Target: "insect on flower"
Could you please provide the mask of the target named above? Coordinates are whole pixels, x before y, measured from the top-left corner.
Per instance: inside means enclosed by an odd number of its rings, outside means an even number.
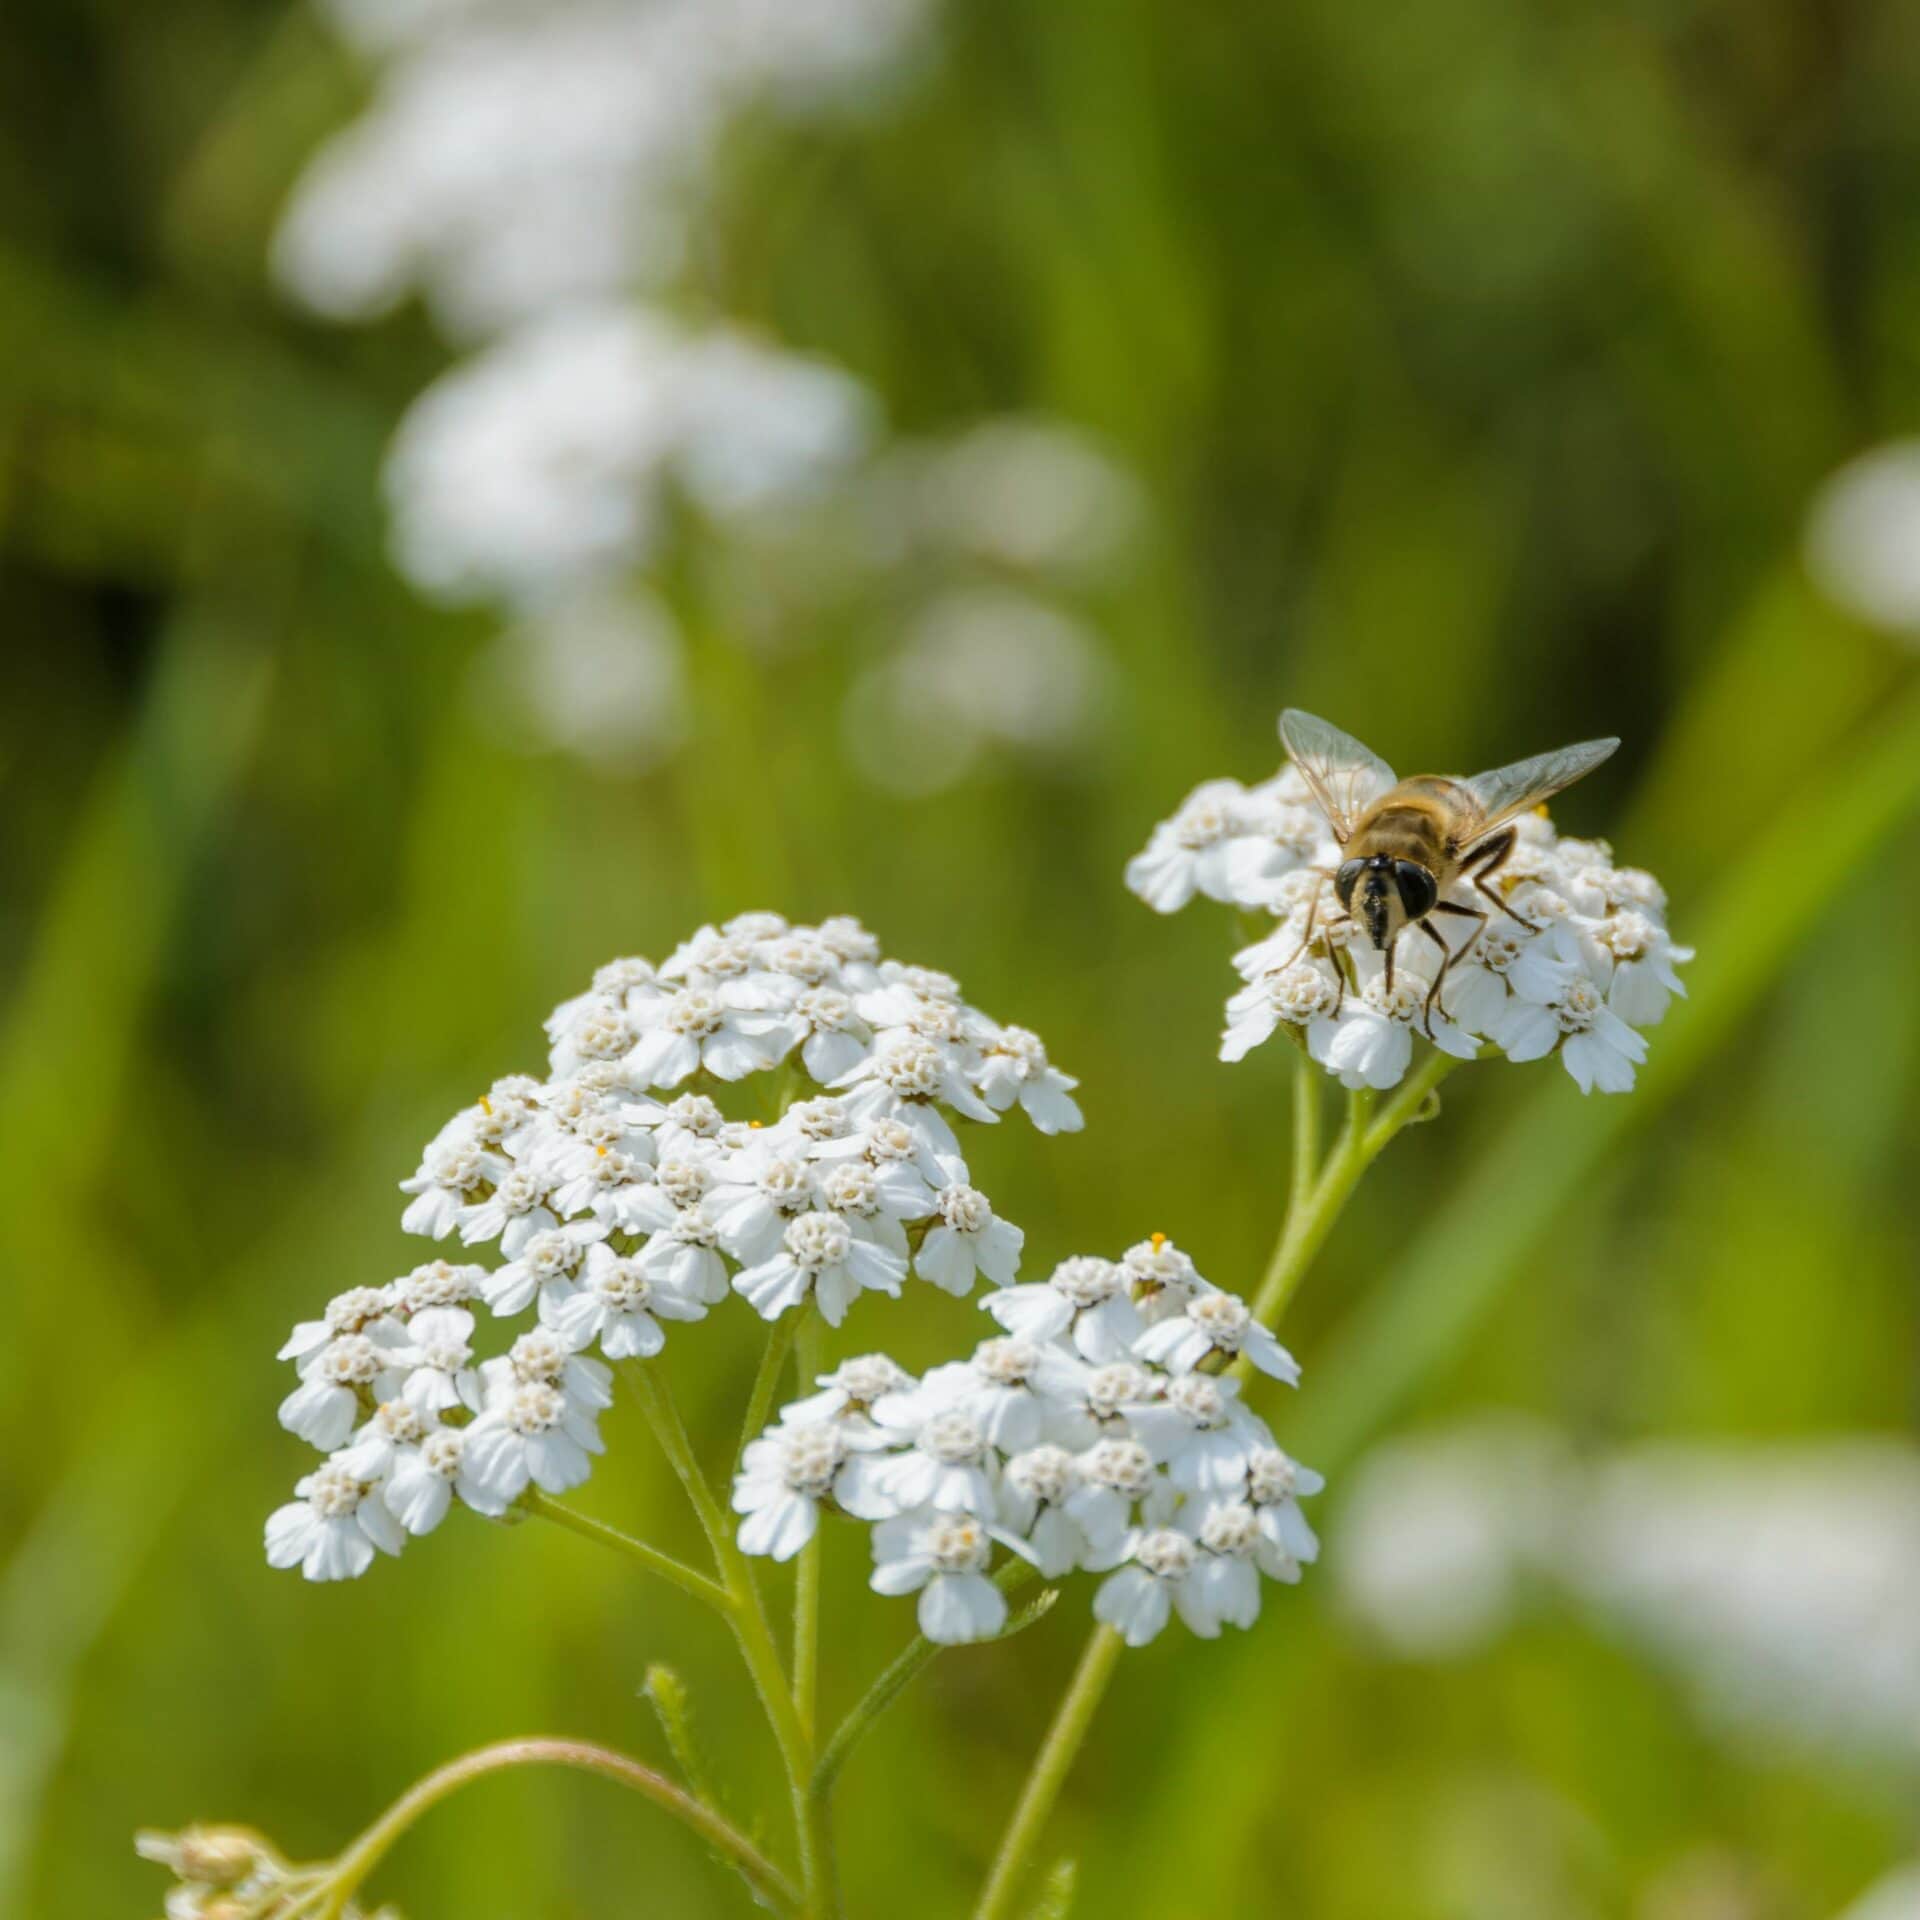
[[[1404,928],[1416,925],[1442,955],[1424,1001],[1428,1025],[1450,965],[1472,948],[1492,919],[1485,909],[1440,897],[1455,880],[1467,883],[1499,912],[1532,932],[1539,931],[1487,883],[1515,849],[1514,818],[1563,790],[1607,760],[1621,744],[1617,737],[1582,742],[1465,778],[1422,774],[1404,779],[1361,742],[1314,715],[1288,708],[1278,726],[1290,756],[1309,786],[1344,856],[1332,879],[1342,913],[1363,926],[1374,948],[1384,954],[1386,984],[1392,986],[1395,944]],[[1476,924],[1461,947],[1455,950],[1429,922],[1435,912],[1472,919]]]

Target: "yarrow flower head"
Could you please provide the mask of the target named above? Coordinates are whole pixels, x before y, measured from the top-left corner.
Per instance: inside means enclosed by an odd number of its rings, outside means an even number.
[[[1628,1091],[1648,1050],[1644,1034],[1686,990],[1677,969],[1693,956],[1667,932],[1665,892],[1647,872],[1618,864],[1607,842],[1560,837],[1543,802],[1607,756],[1617,742],[1595,741],[1462,780],[1426,778],[1402,784],[1376,755],[1326,723],[1290,711],[1281,722],[1293,760],[1260,788],[1214,780],[1197,789],[1128,866],[1127,885],[1158,912],[1174,912],[1199,893],[1273,924],[1233,957],[1242,985],[1228,998],[1220,1058],[1234,1063],[1282,1032],[1347,1087],[1387,1090],[1411,1068],[1416,1037],[1464,1060],[1497,1052],[1516,1064],[1556,1054],[1582,1091]],[[1401,794],[1391,833],[1372,828],[1375,808]]]
[[[1165,1235],[1154,1235],[1115,1261],[1082,1256],[1062,1262],[1046,1282],[1007,1287],[981,1302],[1006,1331],[979,1344],[969,1359],[937,1365],[917,1382],[883,1355],[865,1355],[818,1379],[818,1391],[790,1404],[746,1451],[733,1493],[741,1549],[784,1560],[813,1536],[822,1509],[870,1523],[876,1591],[918,1595],[920,1631],[941,1644],[987,1638],[1003,1630],[1007,1605],[993,1576],[995,1549],[1055,1580],[1081,1569],[1108,1574],[1094,1610],[1140,1645],[1176,1612],[1203,1637],[1257,1618],[1262,1579],[1295,1582],[1318,1545],[1297,1503],[1323,1483],[1290,1459],[1221,1369],[1239,1358],[1292,1385],[1299,1367],[1239,1298],[1212,1285]]]
[[[254,1829],[225,1825],[197,1825],[175,1833],[144,1831],[134,1837],[138,1856],[166,1868],[176,1879],[164,1898],[165,1920],[276,1920],[276,1916],[312,1911],[336,1870],[333,1863],[292,1866],[272,1843]],[[372,1913],[350,1901],[328,1908],[343,1920],[401,1920],[396,1910],[386,1905]]]
[[[900,1296],[911,1272],[950,1294],[1016,1282],[1024,1236],[972,1182],[957,1128],[1023,1112],[1042,1133],[1077,1130],[1082,1117],[1037,1037],[971,1007],[950,975],[886,959],[872,935],[851,918],[798,927],[771,913],[702,928],[657,965],[634,956],[611,962],[548,1018],[549,1077],[502,1079],[439,1130],[407,1180],[403,1228],[493,1259],[432,1259],[386,1285],[348,1287],[280,1349],[300,1377],[279,1410],[282,1424],[326,1455],[267,1525],[268,1558],[317,1580],[349,1578],[438,1524],[455,1505],[498,1516],[536,1489],[555,1496],[581,1484],[604,1447],[598,1424],[613,1395],[609,1362],[648,1364],[736,1293],[767,1320],[813,1306],[836,1328],[865,1295]],[[752,1550],[788,1555],[806,1541],[818,1505],[839,1500],[867,1453],[901,1443],[876,1410],[915,1391],[904,1372],[876,1355],[827,1375],[782,1434],[749,1451],[735,1493],[755,1519]],[[1039,1431],[1005,1353],[977,1383],[992,1438]],[[735,1082],[780,1070],[785,1103],[774,1120],[732,1119],[720,1102]],[[990,1510],[994,1485],[981,1466],[977,1507]]]

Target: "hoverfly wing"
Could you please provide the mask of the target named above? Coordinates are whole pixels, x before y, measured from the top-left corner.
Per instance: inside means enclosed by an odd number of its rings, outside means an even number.
[[[1478,814],[1467,846],[1529,808],[1537,806],[1586,775],[1612,755],[1621,743],[1617,737],[1579,743],[1476,775],[1459,783],[1473,799]]]
[[[1391,767],[1355,738],[1317,717],[1297,709],[1284,710],[1278,729],[1286,749],[1310,787],[1332,829],[1336,841],[1344,845],[1355,826],[1373,804],[1399,783]]]

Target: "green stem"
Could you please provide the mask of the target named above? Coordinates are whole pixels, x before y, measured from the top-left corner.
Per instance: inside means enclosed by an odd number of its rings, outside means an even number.
[[[632,1558],[651,1571],[723,1614],[731,1612],[733,1602],[727,1590],[714,1580],[644,1542],[577,1511],[534,1488],[529,1488],[520,1502],[526,1510]]]
[[[686,1492],[722,1573],[726,1570],[722,1543],[732,1539],[728,1516],[701,1467],[685,1424],[666,1384],[649,1362],[628,1362],[622,1370],[633,1387],[656,1438]]]
[[[750,1393],[737,1452],[743,1454],[747,1445],[761,1434],[767,1425],[788,1355],[793,1348],[801,1322],[812,1315],[813,1309],[810,1303],[798,1313],[785,1314],[776,1322],[762,1355]]]
[[[801,1728],[810,1743],[815,1739],[819,1662],[819,1633],[823,1568],[823,1543],[819,1526],[798,1557],[794,1595],[792,1668],[794,1701]],[[802,1391],[809,1387],[824,1364],[824,1329],[810,1304],[799,1318],[796,1358]]]
[[[338,1920],[349,1900],[390,1849],[419,1818],[462,1786],[491,1773],[526,1765],[555,1765],[598,1774],[643,1795],[682,1822],[740,1871],[763,1899],[783,1914],[796,1911],[800,1896],[782,1873],[749,1840],[722,1817],[663,1776],[626,1755],[584,1742],[550,1738],[526,1738],[496,1743],[459,1757],[413,1785],[338,1858],[328,1879],[326,1895],[315,1920]]]
[[[1303,1052],[1297,1064],[1293,1085],[1292,1173],[1286,1218],[1291,1219],[1303,1210],[1320,1172],[1320,1140],[1322,1109],[1322,1075],[1315,1064]]]
[[[1083,1743],[1125,1643],[1116,1631],[1102,1624],[1092,1634],[1026,1782],[974,1916],[974,1920],[1005,1920],[1032,1866],[1034,1852],[1069,1771]]]
[[[1349,1092],[1347,1122],[1322,1166],[1305,1175],[1296,1158],[1293,1189],[1300,1197],[1288,1208],[1283,1227],[1251,1304],[1255,1319],[1271,1326],[1280,1318],[1368,1163],[1363,1149],[1371,1126],[1375,1095],[1363,1087]],[[1298,1069],[1303,1080],[1319,1071],[1304,1058]]]
[[[1461,1061],[1433,1048],[1375,1117],[1376,1095],[1365,1087],[1350,1092],[1347,1122],[1324,1165],[1315,1173],[1304,1169],[1299,1147],[1302,1096],[1296,1085],[1296,1147],[1293,1182],[1294,1200],[1252,1304],[1255,1318],[1272,1327],[1279,1320],[1364,1174],[1387,1145],[1408,1125],[1423,1117],[1438,1086]],[[1314,1077],[1317,1071],[1304,1057],[1297,1068],[1303,1081]],[[1231,1371],[1244,1382],[1251,1376],[1251,1366],[1243,1359]]]
[[[808,1790],[813,1770],[812,1741],[801,1724],[750,1564],[737,1545],[730,1518],[701,1469],[686,1427],[664,1381],[644,1362],[626,1368],[657,1439],[683,1485],[706,1535],[730,1603],[728,1619],[775,1737],[787,1778],[795,1825],[803,1886],[801,1913],[809,1920],[838,1911],[838,1898],[822,1812]]]
[[[1465,1060],[1434,1048],[1394,1092],[1367,1138],[1366,1150],[1369,1163],[1406,1127],[1433,1117],[1438,1113],[1437,1088]]]
[[[817,1799],[827,1798],[854,1747],[899,1695],[947,1647],[918,1634],[882,1672],[834,1732],[816,1766],[811,1789]],[[1039,1577],[1034,1568],[1024,1560],[1009,1560],[993,1577],[1003,1593],[1012,1594]],[[998,1638],[1007,1638],[1022,1630],[1040,1612],[1044,1612],[1053,1590],[1049,1590],[1039,1607],[1029,1607],[1010,1620]]]

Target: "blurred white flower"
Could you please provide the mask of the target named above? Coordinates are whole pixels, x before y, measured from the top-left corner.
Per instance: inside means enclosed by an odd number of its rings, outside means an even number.
[[[859,451],[867,438],[869,402],[856,382],[821,364],[727,333],[692,335],[660,315],[621,306],[583,306],[556,311],[455,367],[415,402],[390,449],[386,473],[398,564],[422,590],[452,600],[487,598],[537,606],[554,594],[619,575],[649,554],[672,487],[684,488],[712,513],[806,490]]]
[[[1920,1863],[1910,1863],[1879,1879],[1856,1901],[1847,1907],[1838,1920],[1920,1920]]]
[[[980,586],[950,591],[930,604],[912,624],[898,651],[863,673],[849,693],[844,724],[848,750],[856,765],[876,783],[909,794],[936,792],[963,778],[986,753],[1004,752],[1045,762],[1067,759],[1086,744],[1098,729],[1110,672],[1096,639],[1065,613],[1013,588]]]
[[[690,724],[683,639],[665,603],[640,587],[605,584],[578,589],[539,607],[501,634],[477,664],[474,700],[486,728],[511,748],[564,750],[609,770],[639,771],[670,755],[681,743]]]
[[[1579,1525],[1563,1543],[1563,1566],[1577,1589],[1687,1675],[1709,1716],[1733,1728],[1920,1763],[1920,1453],[1897,1441],[1842,1439],[1791,1444],[1713,1446],[1677,1443],[1637,1448],[1593,1474]]]
[[[1549,1427],[1521,1417],[1493,1416],[1377,1448],[1354,1470],[1346,1486],[1334,1559],[1343,1601],[1374,1631],[1404,1655],[1435,1659],[1455,1658],[1488,1640],[1509,1622],[1525,1571],[1551,1555],[1554,1505],[1564,1485],[1561,1447]]]
[[[417,398],[391,444],[385,478],[396,564],[428,596],[501,606],[518,621],[483,657],[476,692],[485,721],[514,745],[560,748],[609,770],[641,769],[673,753],[689,731],[684,646],[673,616],[631,584],[658,561],[682,499],[721,533],[708,577],[714,630],[760,650],[906,613],[907,643],[856,681],[845,722],[853,760],[878,783],[913,792],[948,786],[988,753],[1059,761],[1095,733],[1107,670],[1094,637],[1024,586],[1081,580],[1121,551],[1141,513],[1135,483],[1085,435],[1039,419],[992,420],[939,440],[882,446],[875,397],[849,375],[714,322],[670,319],[667,302],[719,239],[707,226],[722,146],[738,124],[856,114],[886,100],[930,43],[933,0],[322,0],[338,28],[374,68],[371,105],[312,158],[274,241],[280,281],[311,309],[339,320],[370,320],[419,292],[447,332],[475,349]]]
[[[299,183],[276,238],[275,266],[285,286],[312,308],[335,319],[373,318],[417,288],[456,335],[492,332],[566,301],[657,285],[682,264],[722,139],[732,122],[759,109],[798,119],[858,108],[914,51],[928,12],[927,0],[561,0],[541,5],[475,0],[332,0],[337,23],[379,67],[371,107],[323,148]]]
[[[1839,605],[1870,624],[1920,637],[1920,439],[1904,439],[1873,449],[1843,466],[1817,493],[1808,517],[1804,546],[1808,569],[1819,587]]]
[[[903,445],[875,469],[876,508],[908,539],[928,549],[969,555],[1016,569],[1073,576],[1094,572],[1113,559],[1141,516],[1135,481],[1085,435],[1051,421],[1017,417],[986,421],[945,442]]]
[[[1706,1717],[1730,1731],[1920,1766],[1920,1524],[1920,1453],[1902,1442],[1847,1438],[1796,1443],[1656,1443],[1634,1448],[1590,1468],[1574,1462],[1550,1431],[1525,1421],[1489,1420],[1379,1450],[1356,1470],[1342,1516],[1337,1558],[1343,1595],[1356,1612],[1402,1652],[1429,1657],[1458,1657],[1505,1628],[1526,1581],[1549,1582],[1594,1608],[1687,1680]]]

